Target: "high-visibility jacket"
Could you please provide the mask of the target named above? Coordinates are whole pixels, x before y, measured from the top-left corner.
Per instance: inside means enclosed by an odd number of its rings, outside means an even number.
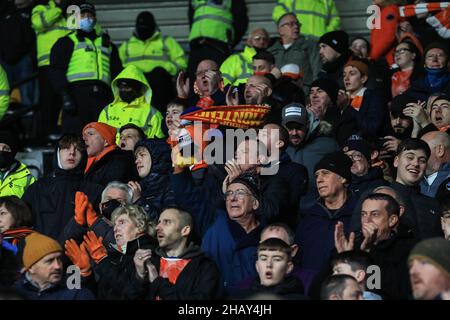
[[[140,68],[145,73],[151,72],[155,67],[162,67],[174,77],[180,70],[185,70],[187,66],[187,61],[184,50],[174,38],[169,36],[163,36],[160,32],[156,32],[152,37],[144,41],[133,36],[119,47],[119,53],[123,66],[125,67],[132,64]]]
[[[30,185],[36,181],[35,177],[31,173],[27,166],[24,163],[16,162],[11,171],[6,173],[6,175],[2,175],[0,179],[0,197],[14,195],[21,198],[25,191]]]
[[[87,80],[99,80],[104,82],[109,85],[111,84],[110,59],[112,50],[111,46],[106,47],[102,45],[102,37],[100,36],[93,41],[86,37],[81,42],[77,37],[75,32],[68,36],[74,43],[74,49],[68,66],[67,73],[66,72],[68,82],[73,82]]]
[[[192,0],[192,5],[194,9],[194,13],[193,20],[189,36],[189,41],[198,38],[204,37],[218,40],[227,43],[232,42],[234,38],[233,17],[231,13],[232,0],[223,0],[222,4],[216,4],[209,0]]]
[[[10,98],[10,92],[9,94],[10,89],[8,80],[7,75],[5,71],[0,64],[0,120],[3,118],[9,106]]]
[[[243,52],[238,53],[232,55],[225,60],[222,64],[220,68],[221,73],[224,80],[224,85],[233,84],[231,85],[237,86],[241,83],[246,83],[249,77],[253,75],[252,58],[256,54],[256,50],[252,47],[246,46]]]
[[[341,29],[341,24],[337,9],[334,0],[278,0],[277,5],[273,8],[272,17],[276,23],[284,14],[291,12],[295,13],[298,19],[302,25],[301,30],[301,34],[308,38],[317,39],[326,33]]]
[[[118,129],[124,125],[132,123],[141,128],[148,138],[164,138],[165,136],[161,128],[163,117],[159,111],[155,107],[151,106],[152,91],[142,71],[134,65],[129,65],[112,81],[112,90],[115,98],[114,101],[103,109],[99,116],[98,122],[105,123]],[[131,79],[136,80],[142,83],[144,88],[141,96],[129,103],[122,101],[119,95],[119,90],[116,83],[120,79]],[[116,140],[118,141],[120,137],[117,133]]]
[[[32,26],[36,33],[37,43],[37,58],[39,67],[48,66],[50,63],[50,55],[51,49],[58,39],[66,35],[72,31],[67,28],[66,20],[64,17],[60,8],[56,6],[55,1],[50,0],[47,5],[38,5],[33,8],[31,18]]]

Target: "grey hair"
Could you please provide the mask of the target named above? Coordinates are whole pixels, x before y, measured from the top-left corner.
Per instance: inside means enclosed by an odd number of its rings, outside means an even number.
[[[384,189],[387,190],[391,191],[394,195],[393,198],[397,201],[399,205],[405,207],[405,202],[404,200],[399,194],[396,190],[391,187],[387,186],[378,186],[380,187],[376,187],[372,192],[373,193],[378,193],[379,191]]]
[[[133,194],[133,190],[126,184],[121,182],[115,181],[108,183],[104,190],[103,191],[101,197],[101,202],[104,202],[105,200],[106,193],[109,189],[116,188],[114,189],[119,189],[125,192],[127,196],[126,201],[127,204],[131,204],[132,202]]]
[[[120,206],[114,210],[111,216],[111,220],[114,225],[119,216],[124,215],[128,216],[135,224],[139,231],[148,233],[149,221],[146,213],[143,208],[137,205],[131,205],[127,204],[127,205]]]

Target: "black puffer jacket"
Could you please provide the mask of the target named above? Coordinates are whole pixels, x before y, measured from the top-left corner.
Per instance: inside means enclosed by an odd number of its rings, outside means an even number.
[[[363,176],[358,176],[352,175],[352,179],[351,181],[350,188],[358,197],[363,193],[368,190],[372,190],[380,186],[388,185],[388,182],[384,180],[383,175],[383,170],[379,167],[370,168],[367,174]]]
[[[166,207],[176,205],[174,194],[169,185],[170,181],[169,175],[172,169],[171,154],[171,149],[165,140],[153,139],[146,139],[138,142],[135,147],[135,151],[140,147],[146,148],[150,154],[151,160],[151,168],[149,174],[145,177],[141,179],[140,183],[142,190],[141,197],[136,202],[136,204],[144,208],[150,220],[157,221],[162,210]]]
[[[101,260],[99,264],[94,266],[95,273],[98,277],[98,290],[97,295],[98,299],[109,300],[134,300],[140,298],[137,294],[137,291],[132,284],[136,276],[136,271],[133,259],[135,254],[138,249],[149,249],[154,250],[156,246],[156,241],[148,235],[146,234],[138,238],[127,243],[126,253],[119,252],[118,250],[109,251],[107,257]]]
[[[99,160],[93,164],[85,174],[85,180],[91,182],[99,184],[105,187],[109,182],[116,181],[127,183],[130,181],[137,181],[138,176],[134,162],[134,157],[132,153],[133,152],[116,149],[105,155]]]
[[[56,148],[53,160],[54,171],[53,176],[41,178],[29,187],[22,198],[27,203],[31,209],[33,217],[33,225],[35,230],[53,238],[63,243],[64,240],[63,231],[66,225],[74,215],[74,209],[75,193],[80,190],[87,195],[90,202],[97,208],[100,202],[103,186],[90,182],[83,181],[83,173],[86,163],[86,154],[84,154],[81,162],[76,168],[69,170],[60,169],[57,156],[60,151]]]
[[[275,295],[285,300],[304,300],[308,299],[304,294],[304,290],[303,285],[296,277],[292,276],[286,276],[279,284],[272,286],[265,286],[261,285],[259,278],[256,278],[252,285],[250,289],[243,290],[236,295],[233,299],[249,299],[257,295],[261,295],[265,294],[270,295]]]

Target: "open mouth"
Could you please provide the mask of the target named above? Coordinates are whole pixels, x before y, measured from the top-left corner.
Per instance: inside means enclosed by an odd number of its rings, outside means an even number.
[[[266,271],[265,275],[266,279],[272,279],[273,277],[273,273],[270,271]]]

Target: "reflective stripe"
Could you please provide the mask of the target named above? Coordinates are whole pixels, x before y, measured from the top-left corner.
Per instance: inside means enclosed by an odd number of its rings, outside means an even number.
[[[42,25],[46,28],[50,27],[49,26],[49,25],[45,19],[44,13],[43,11],[39,13],[39,15]]]
[[[43,60],[48,60],[50,58],[50,54],[45,54],[38,58],[38,62],[45,61]]]
[[[143,129],[144,133],[147,134],[146,132],[147,128],[148,130],[149,124],[152,118],[156,113],[157,112],[156,108],[151,106],[150,109],[150,111],[147,118],[145,123],[142,129]]]
[[[241,73],[243,74],[239,75],[238,80],[240,79],[244,79],[248,78],[254,74],[248,73]]]
[[[96,76],[94,72],[87,72],[85,73],[80,73],[71,75],[67,77],[69,81],[72,80],[83,78]]]
[[[229,75],[225,73],[222,73],[222,77],[227,79],[232,85],[233,83],[233,78]]]
[[[165,55],[161,56],[145,55],[143,56],[136,57],[130,58],[131,57],[126,58],[126,62],[131,62],[143,60],[149,59],[152,60],[156,60],[167,61],[168,59],[169,58]]]
[[[231,26],[232,24],[232,20],[227,18],[214,15],[203,15],[199,17],[198,17],[193,20],[193,23],[198,22],[198,21],[207,19],[219,21],[227,24]]]
[[[242,55],[243,54],[238,54],[239,57],[241,61],[241,74],[238,78],[238,79],[242,79],[251,76],[252,74],[247,73],[248,68],[249,69],[252,69],[252,67],[247,63]]]
[[[9,90],[0,90],[0,95],[9,95]]]
[[[110,56],[110,52],[109,48],[103,47],[103,45],[100,49],[102,53],[106,54],[106,55]]]
[[[327,20],[328,16],[314,11],[306,10],[295,10],[294,12],[297,14],[307,14],[316,16],[320,17]]]
[[[283,3],[281,4],[277,4],[280,6],[287,12],[285,13],[291,12],[291,10]]]

